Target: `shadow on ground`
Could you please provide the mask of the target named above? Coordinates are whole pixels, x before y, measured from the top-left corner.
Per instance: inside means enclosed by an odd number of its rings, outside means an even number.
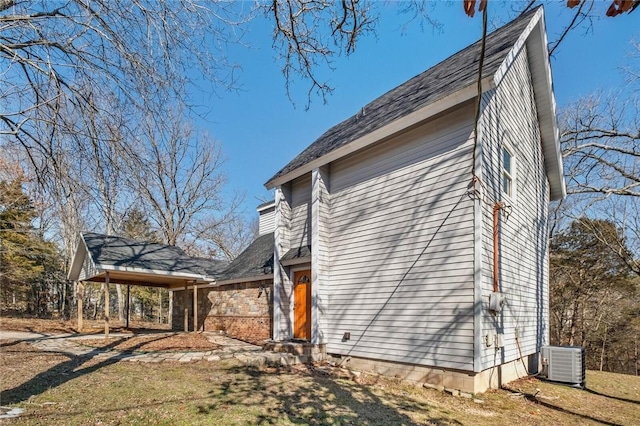
[[[92,373],[100,369],[113,364],[119,361],[119,357],[112,357],[101,360],[94,360],[95,357],[116,346],[126,339],[125,337],[115,340],[102,348],[93,350],[83,355],[77,355],[65,352],[47,351],[48,354],[66,356],[68,360],[58,364],[36,375],[29,380],[13,388],[2,391],[2,405],[12,405],[26,401],[30,398],[82,376]],[[147,342],[144,342],[121,353],[132,353],[140,346]],[[9,342],[2,348],[4,352],[9,345],[10,346],[23,341],[15,341]],[[33,353],[43,354],[42,350],[34,349]],[[39,339],[29,339],[28,342],[33,344],[33,341]],[[159,336],[158,340],[164,338]]]
[[[415,416],[421,417],[433,425],[460,425],[460,422],[440,417],[436,409],[425,403],[414,398],[408,392],[401,395],[385,394],[384,401],[372,391],[372,387],[359,384],[348,378],[341,378],[316,372],[299,373],[283,381],[278,370],[266,371],[245,367],[237,367],[230,370],[231,375],[219,383],[214,384],[209,392],[212,402],[198,405],[198,412],[204,416],[224,410],[231,406],[244,406],[248,412],[259,407],[263,412],[256,415],[258,425],[280,424],[285,419],[294,424],[351,424],[374,425],[402,424],[406,425],[423,424],[426,421],[416,421]]]

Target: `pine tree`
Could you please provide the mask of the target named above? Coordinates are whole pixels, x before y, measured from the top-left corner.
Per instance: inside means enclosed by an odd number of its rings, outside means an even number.
[[[0,282],[2,290],[0,299],[4,308],[11,307],[12,309],[34,313],[42,313],[47,310],[48,306],[55,298],[51,290],[60,280],[61,271],[60,257],[55,245],[44,240],[33,225],[36,218],[36,212],[32,202],[23,189],[23,179],[21,175],[11,180],[0,180]]]

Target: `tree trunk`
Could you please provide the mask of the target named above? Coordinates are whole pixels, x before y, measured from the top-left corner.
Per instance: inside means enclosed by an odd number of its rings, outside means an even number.
[[[121,284],[116,284],[117,297],[118,307],[118,318],[120,322],[123,322],[125,318],[125,300]]]
[[[603,336],[601,352],[600,361],[600,370],[602,373],[603,369],[604,358],[606,345],[607,330],[607,326],[605,325],[604,333]]]
[[[574,345],[575,336],[577,329],[577,322],[578,314],[579,302],[576,301],[574,304],[572,313],[570,330],[569,345],[572,346]]]
[[[99,294],[98,301],[95,303],[94,308],[93,316],[93,320],[96,320],[97,318],[97,314],[101,305],[103,298],[103,294],[105,294],[101,291],[99,291],[98,294]]]

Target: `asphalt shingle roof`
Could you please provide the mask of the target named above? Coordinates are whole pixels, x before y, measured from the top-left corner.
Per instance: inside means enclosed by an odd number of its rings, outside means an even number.
[[[258,277],[264,275],[269,275],[273,273],[274,233],[268,233],[260,236],[255,240],[235,259],[231,263],[220,275],[217,280],[219,281],[234,280],[244,278]]]
[[[328,130],[270,179],[268,183],[300,167],[358,139],[392,122],[454,93],[477,82],[478,66],[482,40],[478,41],[374,100],[362,108],[360,112]],[[482,78],[489,77],[496,72],[538,8],[526,13],[487,36]]]
[[[195,258],[187,255],[183,250],[178,247],[156,243],[140,241],[122,237],[87,232],[82,234],[88,251],[96,265],[110,265],[129,268],[133,268],[169,272],[194,274],[216,278],[229,263],[220,260],[201,258]]]
[[[311,256],[311,246],[302,246],[300,247],[292,248],[283,256],[282,256],[281,260],[284,261],[302,258],[309,257]]]

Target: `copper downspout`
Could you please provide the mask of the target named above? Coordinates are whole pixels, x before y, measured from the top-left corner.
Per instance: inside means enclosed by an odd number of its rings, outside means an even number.
[[[499,202],[494,204],[493,211],[493,292],[495,293],[499,292],[499,258],[500,254],[499,235],[499,215],[500,211],[504,206],[504,204]]]

